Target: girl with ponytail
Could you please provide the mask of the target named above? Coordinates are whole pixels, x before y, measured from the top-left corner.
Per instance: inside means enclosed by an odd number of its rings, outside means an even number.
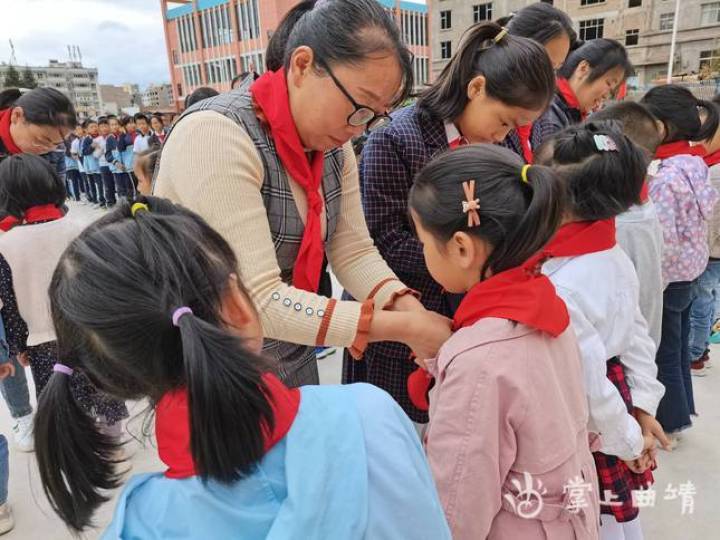
[[[664,244],[662,269],[665,284],[662,335],[657,354],[660,381],[666,385],[666,392],[658,411],[658,419],[674,440],[679,432],[692,426],[692,416],[696,415],[690,364],[696,360],[703,367],[702,356],[705,348],[691,352],[689,338],[691,329],[690,314],[696,291],[696,281],[707,268],[710,255],[708,243],[708,222],[719,199],[718,193],[711,183],[708,166],[703,159],[707,152],[704,142],[713,136],[718,128],[720,116],[716,107],[710,102],[698,99],[686,88],[676,85],[664,85],[650,90],[640,101],[665,125],[665,139],[654,154],[658,161],[649,179],[649,194],[656,207],[658,217],[663,229]]]
[[[542,252],[549,258],[543,265],[543,273],[548,276],[567,305],[573,330],[578,339],[589,417],[588,431],[602,435],[602,443],[596,446],[594,454],[599,480],[599,492],[604,494],[602,506],[602,538],[643,538],[637,508],[633,499],[632,492],[652,486],[657,442],[668,449],[668,440],[655,417],[664,389],[657,379],[657,367],[654,360],[655,346],[639,306],[639,286],[635,267],[616,240],[615,218],[640,202],[648,164],[646,153],[625,136],[616,122],[590,122],[561,132],[539,149],[536,162],[553,168],[566,190],[567,202],[563,225]]]
[[[239,279],[236,259],[228,243],[196,214],[161,199],[145,198],[131,204],[126,202],[84,231],[69,247],[56,268],[49,291],[52,316],[58,336],[60,361],[40,401],[35,425],[36,449],[43,486],[54,510],[74,532],[88,528],[94,512],[120,482],[115,444],[81,412],[69,391],[75,377],[84,373],[104,392],[123,399],[148,399],[154,410],[158,453],[167,470],[133,477],[121,495],[115,517],[104,538],[260,538],[392,538],[400,529],[411,538],[450,538],[421,447],[411,423],[387,394],[368,385],[287,388],[273,372],[278,367],[261,356],[262,332],[255,306]]]
[[[569,312],[548,278],[538,272],[543,259],[538,254],[555,233],[563,215],[564,188],[550,169],[526,165],[509,149],[489,145],[476,145],[452,151],[431,162],[417,177],[409,195],[410,214],[431,276],[449,292],[465,295],[454,317],[456,333],[444,344],[437,359],[426,363],[436,382],[430,394],[430,422],[425,436],[429,462],[455,540],[486,538],[597,538],[597,496],[594,465],[588,445],[587,411],[576,339],[569,327]],[[546,507],[555,507],[554,511],[530,517],[524,513],[520,487],[529,475],[548,490],[542,498]],[[563,487],[574,477],[591,483],[588,508],[576,513],[563,507]],[[414,394],[410,395],[423,400],[423,393]]]
[[[457,299],[448,295],[429,273],[423,258],[422,247],[415,236],[408,218],[407,199],[416,175],[433,157],[451,148],[471,143],[502,142],[512,128],[532,122],[545,110],[554,92],[554,72],[547,53],[539,43],[511,35],[502,27],[492,22],[475,25],[469,29],[451,61],[435,82],[416,103],[395,113],[390,124],[371,133],[364,148],[360,170],[364,212],[370,232],[382,256],[403,283],[420,293],[425,308],[449,317],[457,304]],[[388,390],[416,423],[427,423],[427,413],[414,406],[407,396],[406,381],[415,366],[410,359],[411,349],[397,342],[388,342],[369,346],[360,364],[346,354],[343,378],[345,382],[367,381]],[[412,350],[420,357],[424,351]]]

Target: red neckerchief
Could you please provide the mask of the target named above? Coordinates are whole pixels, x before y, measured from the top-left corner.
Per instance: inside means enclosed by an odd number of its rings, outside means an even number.
[[[166,133],[163,131],[159,132],[154,132],[155,135],[158,139],[161,144],[163,144],[166,136]]]
[[[533,153],[532,148],[530,142],[531,132],[532,134],[533,122],[523,126],[519,126],[515,129],[520,140],[523,156],[527,164],[533,164]]]
[[[573,222],[562,226],[548,244],[542,251],[543,257],[573,257],[608,250],[616,245],[616,231],[615,218],[605,220]]]
[[[190,422],[188,414],[188,395],[186,390],[182,389],[166,393],[157,404],[155,421],[156,437],[159,457],[168,468],[164,476],[176,479],[191,477],[197,475],[190,448]],[[265,374],[263,378],[274,417],[274,427],[271,432],[263,426],[264,448],[266,453],[287,435],[296,417],[300,403],[300,392],[298,388],[288,389],[275,375]]]
[[[688,141],[677,141],[671,143],[663,144],[657,148],[655,157],[662,160],[679,155],[688,155],[704,157],[708,153],[703,145],[697,145],[691,146]]]
[[[292,116],[289,103],[286,73],[284,68],[274,72],[267,72],[254,82],[251,88],[253,98],[260,109],[268,126],[281,162],[291,178],[302,187],[306,195],[308,208],[305,229],[293,272],[293,286],[312,292],[317,292],[321,274],[324,256],[324,244],[321,232],[321,215],[323,208],[323,200],[319,193],[324,167],[324,153],[319,151],[313,152],[312,163],[309,162]]]
[[[704,158],[705,162],[709,168],[710,167],[720,164],[720,150],[717,151],[711,154],[706,155]]]
[[[8,153],[12,155],[22,153],[22,151],[15,143],[10,133],[10,130],[12,107],[4,110],[0,111],[0,139]]]
[[[618,101],[622,101],[626,98],[627,94],[627,81],[623,81],[617,90],[615,99]]]
[[[61,209],[51,204],[28,208],[24,214],[23,219],[19,219],[13,216],[8,216],[0,221],[0,230],[6,232],[18,225],[52,221],[62,218],[64,214]]]
[[[449,149],[455,149],[468,144],[467,140],[459,131],[453,122],[446,121],[444,125],[447,140]]]
[[[649,194],[649,185],[647,181],[647,179],[643,184],[642,189],[641,187],[640,198],[642,204],[643,204],[647,203],[650,199]]]
[[[557,294],[555,288],[549,278],[539,272],[539,266],[544,258],[544,253],[534,256],[522,266],[505,271],[475,285],[465,296],[455,314],[453,324],[454,331],[473,325],[480,319],[491,317],[505,319],[518,322],[557,338],[571,323],[565,302]],[[419,410],[427,410],[429,406],[427,395],[432,382],[432,377],[426,370],[419,368],[409,376],[407,386],[410,400]]]
[[[572,89],[568,80],[559,76],[556,80],[557,89],[564,101],[570,108],[578,110],[580,113],[582,120],[586,120],[587,114],[581,110],[579,102],[575,93]]]

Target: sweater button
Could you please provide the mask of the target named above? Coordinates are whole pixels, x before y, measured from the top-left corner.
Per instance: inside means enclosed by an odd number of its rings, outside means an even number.
[[[292,304],[292,302],[290,298],[285,298],[283,302],[283,305],[287,307],[290,307]]]
[[[294,307],[295,311],[299,311],[298,312],[302,310],[302,305],[300,303],[296,303]]]
[[[316,312],[318,317],[323,318],[325,314],[325,311],[323,310],[317,310],[317,312]]]
[[[280,300],[281,296],[279,292],[274,292],[271,297],[272,299],[276,301]]]
[[[306,310],[306,315],[308,316],[312,316],[314,312],[315,311],[311,308],[309,306]]]

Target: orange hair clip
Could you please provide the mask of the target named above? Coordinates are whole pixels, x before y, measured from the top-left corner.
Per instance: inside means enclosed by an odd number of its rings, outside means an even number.
[[[480,199],[474,198],[475,188],[475,180],[471,180],[463,183],[463,189],[467,200],[462,202],[463,213],[468,214],[468,227],[480,226],[480,217],[478,211],[480,208]]]

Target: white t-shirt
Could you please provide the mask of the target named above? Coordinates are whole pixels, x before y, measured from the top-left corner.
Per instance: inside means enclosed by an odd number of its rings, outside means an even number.
[[[149,140],[152,134],[144,135],[139,132],[134,142],[133,150],[136,155],[149,149]]]

